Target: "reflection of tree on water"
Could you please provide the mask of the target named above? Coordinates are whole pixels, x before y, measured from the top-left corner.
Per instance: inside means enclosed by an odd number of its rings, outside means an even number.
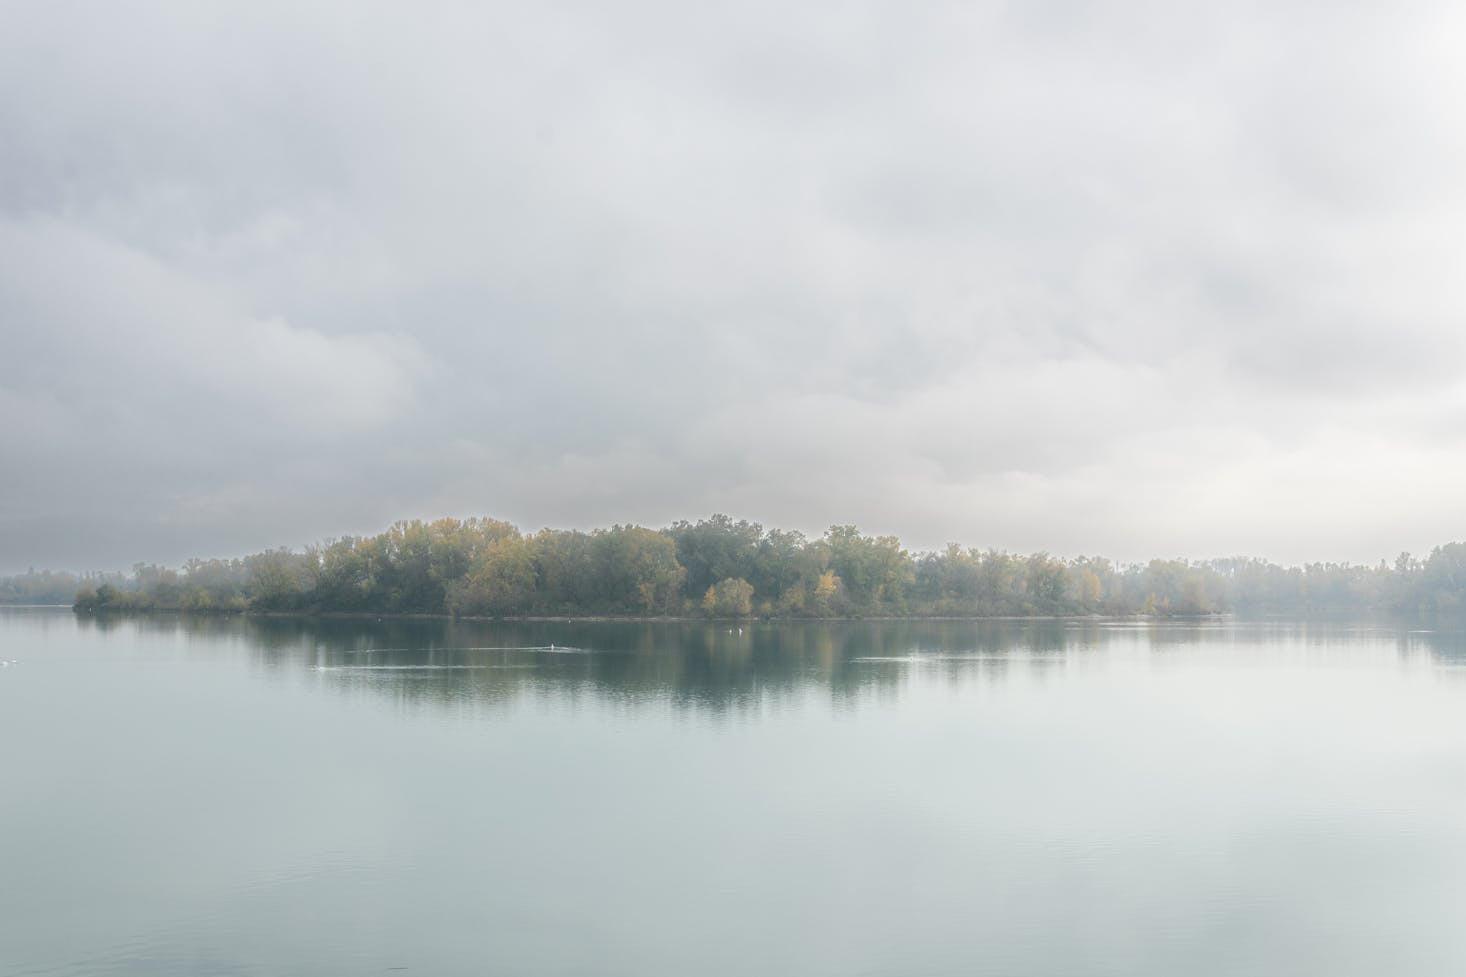
[[[324,667],[329,680],[413,700],[502,702],[527,696],[572,703],[588,697],[633,705],[660,702],[696,710],[745,712],[814,694],[850,702],[873,693],[896,695],[912,680],[914,667],[953,683],[1001,680],[1010,669],[1041,669],[1053,666],[1049,657],[1076,645],[1076,636],[1060,622],[825,622],[772,626],[638,623],[489,624],[435,621],[365,627],[355,622],[333,622],[329,634],[316,634],[316,665]]]
[[[871,696],[898,696],[916,679],[961,685],[1001,682],[1017,674],[1043,679],[1059,670],[1088,662],[1096,651],[1169,655],[1211,649],[1221,640],[1243,651],[1289,646],[1311,655],[1359,632],[1359,624],[1279,621],[1242,623],[1070,621],[910,620],[742,625],[651,622],[478,622],[441,619],[164,616],[79,616],[81,627],[134,628],[140,636],[164,638],[205,649],[231,644],[268,668],[316,675],[322,687],[394,699],[405,704],[498,706],[527,699],[568,705],[591,700],[641,707],[654,702],[697,711],[747,712],[814,695],[852,706]],[[1383,625],[1369,628],[1387,648],[1410,654],[1427,652],[1438,662],[1466,665],[1466,637],[1460,629],[1414,631]]]
[[[1052,665],[1051,656],[1092,643],[1091,629],[1061,622],[935,621],[814,622],[774,625],[644,622],[527,622],[495,623],[441,619],[166,616],[114,617],[102,615],[79,618],[83,627],[134,628],[141,635],[208,644],[235,644],[267,667],[316,673],[327,687],[386,696],[406,703],[491,704],[538,698],[572,704],[588,697],[631,704],[659,702],[701,711],[748,711],[798,697],[823,694],[850,703],[868,694],[897,695],[913,677],[913,668],[954,683],[999,680],[1013,668],[1041,669]]]
[[[1398,651],[1403,658],[1419,654],[1422,649],[1428,653],[1433,661],[1452,668],[1466,668],[1466,621],[1456,615],[1450,620],[1433,620],[1427,623],[1432,626],[1398,627],[1396,631]],[[1422,622],[1411,622],[1418,625]]]

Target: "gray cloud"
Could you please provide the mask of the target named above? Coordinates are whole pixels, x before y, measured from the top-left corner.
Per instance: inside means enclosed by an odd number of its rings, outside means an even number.
[[[1464,206],[1459,13],[1447,4],[1239,4],[741,4],[717,11],[661,2],[382,5],[317,2],[195,5],[159,1],[118,8],[12,4],[0,58],[0,569],[174,561],[377,529],[396,517],[486,513],[537,526],[666,521],[720,510],[810,532],[847,520],[930,547],[954,538],[977,545],[1121,556],[1250,552],[1282,559],[1374,559],[1460,535],[1451,487],[1466,470],[1459,241]]]

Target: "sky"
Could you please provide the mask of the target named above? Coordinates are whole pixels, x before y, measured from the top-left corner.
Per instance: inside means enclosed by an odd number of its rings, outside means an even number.
[[[689,4],[664,0],[376,3],[357,0],[91,3],[3,0],[0,36],[0,571],[168,564],[380,531],[398,519],[490,515],[532,530],[695,519],[716,512],[817,535],[838,522],[930,549],[946,543],[1132,560],[1246,554],[1282,561],[1376,561],[1466,536],[1466,61],[1459,57],[1466,7],[1435,2],[890,2]]]

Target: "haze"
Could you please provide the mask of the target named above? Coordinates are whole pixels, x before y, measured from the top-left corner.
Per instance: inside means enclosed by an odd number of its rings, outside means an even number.
[[[1446,3],[843,3],[698,5],[658,2],[504,4],[312,2],[71,4],[6,3],[0,64],[0,571],[171,563],[379,530],[398,518],[486,514],[532,529],[666,523],[718,511],[816,535],[837,521],[925,548],[946,543],[1126,559],[1244,553],[1276,560],[1377,560],[1463,536],[1459,487],[1466,473],[1463,258],[1466,110],[1461,8]]]

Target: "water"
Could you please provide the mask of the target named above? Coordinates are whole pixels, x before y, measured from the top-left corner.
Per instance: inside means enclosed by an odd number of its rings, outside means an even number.
[[[0,687],[0,975],[745,975],[1458,975],[1466,972],[1466,942],[1455,912],[1466,874],[1466,635],[1312,624],[1139,625],[936,622],[737,627],[207,619],[80,620],[63,610],[0,610]]]

